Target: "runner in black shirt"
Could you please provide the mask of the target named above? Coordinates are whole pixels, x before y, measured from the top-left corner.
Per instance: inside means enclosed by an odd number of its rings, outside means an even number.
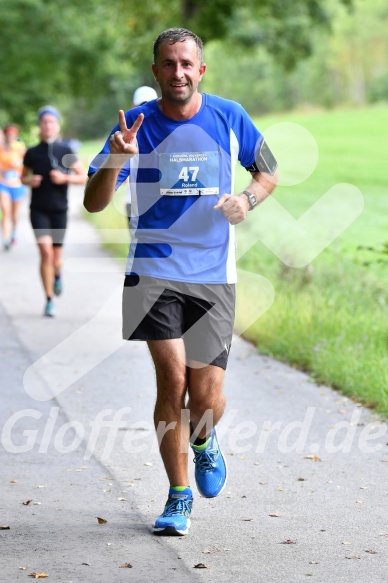
[[[86,174],[82,164],[69,146],[60,141],[58,137],[60,128],[58,111],[53,106],[45,106],[39,110],[38,116],[41,142],[37,145],[28,149],[25,155],[22,176],[22,182],[31,187],[31,196],[30,213],[31,223],[34,230],[41,256],[40,272],[47,299],[44,315],[50,317],[55,316],[53,294],[60,295],[62,288],[61,274],[62,256],[62,248],[67,222],[67,192],[69,184],[84,184],[86,180]]]

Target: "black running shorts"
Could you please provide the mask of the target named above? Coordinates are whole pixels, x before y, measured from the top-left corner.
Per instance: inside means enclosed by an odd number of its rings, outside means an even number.
[[[32,227],[34,230],[35,236],[37,240],[45,236],[51,236],[54,246],[62,246],[64,240],[67,223],[67,211],[51,212],[39,209],[31,208],[30,211],[30,218]]]
[[[123,338],[127,340],[158,340],[184,338],[187,365],[194,361],[207,365],[211,364],[226,369],[233,331],[235,307],[235,286],[231,284],[196,284],[165,280],[133,274],[125,277],[123,293]]]

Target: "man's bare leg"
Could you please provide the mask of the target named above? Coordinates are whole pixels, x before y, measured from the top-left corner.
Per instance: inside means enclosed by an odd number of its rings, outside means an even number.
[[[208,436],[211,430],[218,422],[222,416],[225,408],[225,398],[222,389],[224,377],[224,370],[218,366],[208,365],[201,368],[188,368],[188,389],[189,399],[187,406],[190,412],[190,420],[195,433],[196,437],[204,438]],[[195,430],[198,425],[198,432]]]
[[[185,401],[187,390],[187,375],[185,361],[185,352],[183,339],[171,339],[169,340],[159,340],[147,341],[155,365],[157,388],[157,396],[154,415],[154,421],[157,432],[161,437],[159,441],[160,452],[166,471],[171,486],[189,486],[187,463],[188,459],[189,425],[184,413],[186,408]],[[162,430],[172,423],[172,428],[166,431]]]

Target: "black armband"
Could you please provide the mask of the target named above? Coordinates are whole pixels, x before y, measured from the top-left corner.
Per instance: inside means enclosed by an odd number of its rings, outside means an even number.
[[[268,146],[264,139],[263,139],[261,143],[254,163],[250,167],[246,168],[247,171],[252,172],[265,172],[273,176],[278,166],[277,162],[271,151]]]

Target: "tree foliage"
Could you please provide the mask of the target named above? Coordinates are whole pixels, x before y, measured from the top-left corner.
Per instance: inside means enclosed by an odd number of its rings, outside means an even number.
[[[220,38],[233,47],[243,47],[251,52],[259,45],[267,48],[285,68],[292,68],[300,58],[310,54],[315,27],[329,26],[330,19],[323,0],[240,0],[238,4],[233,0],[161,0],[151,2],[147,0],[119,0],[110,4],[95,0],[0,0],[0,10],[2,17],[0,36],[3,57],[0,62],[0,75],[2,86],[0,101],[0,122],[9,118],[23,124],[27,122],[38,107],[50,101],[65,109],[71,100],[81,111],[88,112],[92,124],[103,99],[111,102],[122,98],[128,103],[130,87],[138,83],[151,84],[153,79],[150,70],[153,40],[163,29],[174,26],[190,28],[200,35],[206,43]],[[337,0],[348,4],[352,0]]]
[[[103,89],[106,78],[110,70],[113,74],[115,62],[110,53],[111,41],[114,36],[114,28],[112,18],[103,4],[94,0],[83,0],[82,4],[76,1],[58,0],[54,3],[47,0],[0,0],[0,11],[2,15],[2,25],[0,29],[0,41],[3,57],[0,61],[0,76],[2,83],[0,110],[7,111],[10,117],[22,123],[26,120],[29,112],[48,102],[62,103],[67,95],[92,95]]]
[[[311,52],[313,35],[316,27],[330,27],[330,16],[323,0],[241,0],[237,3],[233,0],[213,0],[206,2],[199,0],[160,0],[156,3],[145,2],[139,6],[138,0],[119,0],[121,13],[128,12],[131,16],[128,21],[129,33],[128,37],[129,45],[136,56],[146,53],[150,54],[151,43],[163,29],[175,26],[188,28],[199,34],[205,43],[215,40],[222,39],[247,47],[263,45],[287,67],[294,66],[298,60]],[[351,5],[353,0],[338,0],[345,5]]]
[[[374,0],[373,4],[365,0],[354,0],[352,11],[348,10],[336,0],[327,0],[325,8],[329,11],[331,26],[314,31],[311,55],[299,61],[292,70],[279,64],[279,59],[265,49],[264,45],[257,44],[245,50],[225,41],[209,42],[206,48],[206,61],[208,68],[202,88],[209,93],[218,93],[227,98],[241,102],[251,114],[260,114],[306,106],[333,107],[346,104],[361,106],[368,102],[388,100],[388,38],[386,32],[388,25],[388,8],[386,0]],[[239,30],[236,23],[236,35]],[[220,59],[221,53],[226,58]]]

